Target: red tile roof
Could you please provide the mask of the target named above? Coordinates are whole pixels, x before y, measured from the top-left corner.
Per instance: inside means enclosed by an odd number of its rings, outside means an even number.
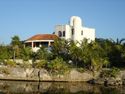
[[[58,38],[59,37],[53,34],[39,34],[35,35],[25,41],[39,40],[53,40]]]

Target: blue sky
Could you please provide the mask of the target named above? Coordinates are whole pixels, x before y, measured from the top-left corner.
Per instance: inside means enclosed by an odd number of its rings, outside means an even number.
[[[11,37],[15,35],[19,35],[20,39],[24,40],[36,34],[40,34],[51,33],[54,31],[54,26],[58,24],[66,24],[68,23],[71,16],[76,15],[74,16],[79,16],[82,18],[84,26],[89,27],[95,28],[96,30],[96,37],[101,38],[113,38],[114,40],[117,38],[125,38],[125,0],[0,0],[0,43],[9,44],[11,40]]]

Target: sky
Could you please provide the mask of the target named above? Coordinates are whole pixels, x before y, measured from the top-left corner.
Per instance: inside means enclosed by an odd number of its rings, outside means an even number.
[[[20,38],[20,40],[25,40],[34,35],[39,34],[50,34],[54,32],[54,29],[55,25],[62,24],[68,24],[69,20],[71,16],[80,16],[83,21],[83,26],[88,27],[95,28],[96,30],[96,37],[99,38],[111,38],[115,40],[116,40],[116,38],[122,39],[120,38],[125,38],[125,0],[0,0],[0,44],[8,44],[11,42],[11,38],[15,35],[18,35]]]

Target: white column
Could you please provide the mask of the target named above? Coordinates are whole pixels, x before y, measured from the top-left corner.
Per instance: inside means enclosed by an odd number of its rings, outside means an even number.
[[[34,44],[32,40],[32,49]]]
[[[48,44],[48,48],[51,44],[51,43],[49,40]]]

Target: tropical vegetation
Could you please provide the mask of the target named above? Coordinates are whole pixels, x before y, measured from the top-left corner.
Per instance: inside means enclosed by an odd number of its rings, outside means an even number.
[[[70,70],[72,68],[81,69],[79,70],[84,70],[84,69],[92,71],[92,72],[103,69],[104,68],[125,68],[125,39],[120,39],[122,40],[117,39],[117,41],[115,41],[111,39],[104,39],[98,38],[94,41],[89,43],[87,39],[85,39],[80,43],[76,41],[60,39],[55,40],[53,46],[52,44],[51,50],[46,48],[47,47],[42,46],[39,51],[35,52],[32,52],[32,49],[29,47],[24,47],[24,45],[22,41],[21,43],[19,36],[13,36],[10,45],[6,45],[2,44],[0,46],[0,64],[12,66],[20,66],[18,65],[25,67],[27,66],[27,64],[31,65],[31,67],[36,68],[44,68],[53,73],[63,73]],[[20,65],[22,64],[15,63],[16,58],[17,59],[22,59],[24,63],[24,64]],[[26,62],[30,61],[28,60],[32,60],[32,64],[30,63],[25,63]],[[111,74],[109,74],[113,76],[115,75]]]

